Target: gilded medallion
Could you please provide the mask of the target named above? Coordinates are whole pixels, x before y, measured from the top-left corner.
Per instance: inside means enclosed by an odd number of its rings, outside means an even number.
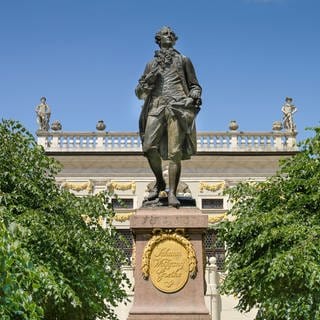
[[[164,292],[169,293],[175,292],[180,290],[186,283],[188,279],[189,275],[189,270],[188,253],[185,247],[180,243],[174,240],[164,240],[157,244],[154,248],[151,254],[150,259],[150,278],[154,286],[158,289]]]
[[[153,284],[157,289],[166,293],[171,293],[176,292],[183,288],[189,277],[195,278],[197,273],[197,261],[194,249],[191,243],[184,235],[184,229],[168,230],[163,230],[155,229],[153,233],[154,234],[144,249],[141,268],[144,279],[146,280],[150,278]]]

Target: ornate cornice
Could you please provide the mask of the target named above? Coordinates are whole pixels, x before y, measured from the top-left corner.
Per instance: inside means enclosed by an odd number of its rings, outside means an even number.
[[[221,181],[216,183],[211,184],[200,181],[200,192],[203,193],[205,189],[206,190],[212,192],[218,191],[219,190],[223,190],[225,187],[225,181]]]
[[[222,214],[208,215],[208,222],[212,224],[214,224],[222,221],[227,219],[227,214],[226,213]]]
[[[92,193],[93,191],[93,184],[91,180],[88,180],[88,182],[80,183],[72,182],[68,182],[66,181],[61,183],[61,188],[63,188],[69,190],[77,191],[77,192],[86,190],[88,193]]]
[[[114,181],[111,181],[107,183],[107,187],[109,191],[114,192],[112,191],[117,190],[124,191],[131,190],[134,195],[136,191],[136,182],[134,181],[132,181],[128,183],[122,183]]]
[[[127,213],[116,213],[114,217],[113,218],[114,221],[120,222],[124,222],[129,220],[132,215],[134,215],[134,212],[129,212]]]

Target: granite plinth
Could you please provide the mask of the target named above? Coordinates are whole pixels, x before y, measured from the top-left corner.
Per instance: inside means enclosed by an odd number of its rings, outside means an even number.
[[[154,200],[149,201],[147,200],[143,201],[142,207],[147,208],[164,207],[168,207],[168,198],[166,197],[162,197],[164,198],[158,198]],[[196,200],[190,197],[181,197],[177,196],[177,198],[180,203],[180,207],[196,207]]]
[[[204,296],[205,285],[204,280],[204,268],[203,235],[208,225],[208,220],[207,215],[202,214],[200,210],[196,208],[183,208],[177,209],[176,208],[141,208],[137,212],[130,220],[130,226],[135,236],[135,242],[136,250],[134,276],[135,280],[133,305],[129,314],[128,320],[179,320],[183,319],[190,320],[211,320],[209,312],[205,305]],[[142,273],[142,262],[143,252],[145,247],[152,236],[152,232],[159,229],[166,230],[184,229],[186,236],[191,243],[194,249],[197,262],[197,273],[195,278],[190,277],[186,283],[180,290],[170,293],[163,292],[156,288],[150,279],[144,280]]]
[[[200,209],[194,208],[182,208],[178,209],[170,207],[162,207],[158,208],[143,208],[138,210],[135,215],[130,217],[130,227],[134,233],[140,230],[144,230],[144,232],[150,231],[154,228],[186,228],[190,231],[200,229],[202,233],[207,229],[208,225],[208,216],[201,213]]]

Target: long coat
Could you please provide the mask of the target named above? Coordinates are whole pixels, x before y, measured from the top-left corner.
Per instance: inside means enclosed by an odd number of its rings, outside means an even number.
[[[194,103],[194,107],[192,111],[186,109],[180,108],[177,114],[178,120],[182,129],[185,133],[185,138],[182,144],[182,160],[190,159],[191,155],[196,154],[197,148],[195,118],[200,109],[201,99],[197,99]],[[136,94],[138,98],[145,99],[144,105],[143,105],[139,120],[139,130],[142,143],[143,143],[144,139],[146,123],[149,112],[151,108],[152,96],[152,89],[147,90],[143,84],[145,79],[150,76],[152,70],[157,62],[156,59],[154,59],[148,63],[136,89]],[[175,59],[178,73],[187,98],[192,90],[199,91],[199,96],[201,93],[201,87],[198,82],[193,65],[190,59],[182,55],[175,50],[177,59]],[[168,137],[167,132],[162,137],[160,142],[159,151],[162,159],[167,160],[168,158]]]

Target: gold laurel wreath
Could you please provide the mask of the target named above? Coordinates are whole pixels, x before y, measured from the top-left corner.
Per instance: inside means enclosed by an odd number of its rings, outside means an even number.
[[[177,242],[183,246],[187,251],[188,255],[189,267],[189,273],[191,278],[195,278],[197,273],[197,261],[195,251],[191,242],[182,235],[177,232],[181,232],[181,228],[179,231],[178,229],[174,231],[172,230],[155,230],[158,234],[153,235],[151,239],[148,242],[144,249],[142,260],[142,264],[141,268],[143,277],[146,281],[148,279],[150,272],[150,260],[151,254],[156,245],[165,240],[172,240]]]

